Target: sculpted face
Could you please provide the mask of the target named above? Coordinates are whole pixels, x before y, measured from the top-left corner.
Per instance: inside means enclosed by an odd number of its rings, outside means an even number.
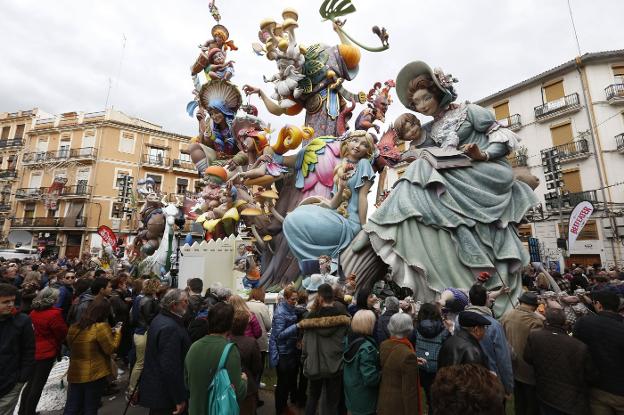
[[[412,108],[416,111],[424,115],[431,116],[435,115],[439,109],[439,103],[435,96],[432,93],[425,89],[418,89],[413,95],[411,99],[412,101]]]
[[[219,124],[223,123],[225,119],[223,114],[219,111],[215,109],[209,109],[209,114],[215,124]]]
[[[349,141],[348,146],[348,157],[353,160],[359,160],[369,156],[370,149],[369,148],[369,144],[365,135],[352,137]]]

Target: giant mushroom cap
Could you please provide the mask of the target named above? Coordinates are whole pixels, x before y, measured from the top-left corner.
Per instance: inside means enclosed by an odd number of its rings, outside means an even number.
[[[279,197],[278,193],[274,190],[273,189],[269,189],[259,193],[259,196],[264,199],[278,199]]]
[[[263,215],[264,213],[261,209],[253,207],[250,207],[243,209],[240,213],[241,216],[246,216],[251,217]]]
[[[297,21],[291,18],[287,18],[287,20],[286,18],[282,24],[282,28],[287,31],[289,27],[299,28]]]
[[[276,24],[275,20],[271,18],[265,18],[267,19],[263,19],[260,23],[260,28],[262,31],[266,31],[271,32],[275,29]]]
[[[284,9],[282,13],[282,17],[284,20],[291,19],[295,21],[298,21],[298,12],[293,8],[288,7]]]

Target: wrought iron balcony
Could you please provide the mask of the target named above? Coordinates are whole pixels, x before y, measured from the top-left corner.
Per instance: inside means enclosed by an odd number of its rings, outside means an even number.
[[[605,88],[606,100],[611,104],[619,103],[620,104],[624,104],[624,84],[620,83],[618,84],[613,84]]]
[[[561,162],[567,162],[575,160],[589,157],[589,147],[587,139],[581,139],[569,143],[543,150],[541,152],[545,152],[553,150],[557,150],[557,153]]]
[[[512,156],[508,156],[507,160],[508,160],[512,167],[526,167],[528,164],[528,157],[525,155],[518,156],[516,155],[510,155]]]
[[[41,217],[36,217],[34,218],[11,218],[11,227],[14,228],[84,228],[87,224],[87,217],[67,218]]]
[[[67,149],[62,149],[57,151],[45,152],[35,152],[25,153],[22,158],[22,163],[25,165],[29,165],[43,163],[52,163],[71,159],[77,161],[94,161],[97,157],[97,149],[93,147],[85,147],[87,148]]]
[[[583,201],[589,201],[594,205],[596,209],[600,208],[598,196],[598,190],[589,190],[591,191],[586,191],[562,194],[560,199],[554,192],[549,195],[545,195],[546,199],[546,208],[552,210],[557,210],[561,207],[564,209],[572,209],[579,203]]]
[[[172,166],[174,170],[195,171],[196,171],[196,167],[194,163],[187,161],[179,159],[173,159],[172,162]]]
[[[624,153],[624,133],[623,133],[616,136],[615,137],[616,143],[616,147],[619,152]]]
[[[157,155],[143,154],[142,161],[144,167],[151,167],[163,169],[168,169],[170,165],[170,159],[167,157],[162,157]]]
[[[17,171],[15,170],[3,170],[1,171],[0,172],[0,180],[11,180],[17,178]]]
[[[578,93],[574,93],[556,100],[545,103],[534,108],[534,110],[536,121],[542,121],[557,117],[568,113],[578,111],[581,107]]]
[[[21,137],[19,138],[15,138],[11,140],[0,140],[0,149],[2,148],[15,147],[20,147],[24,145],[24,141]]]
[[[57,195],[60,198],[87,198],[92,194],[93,186],[79,184],[79,185],[64,186]],[[50,192],[50,187],[42,187],[38,188],[20,188],[16,190],[15,198],[19,199],[40,199]]]
[[[513,114],[506,118],[501,119],[496,121],[499,123],[503,126],[513,131],[516,131],[522,128],[520,114]]]

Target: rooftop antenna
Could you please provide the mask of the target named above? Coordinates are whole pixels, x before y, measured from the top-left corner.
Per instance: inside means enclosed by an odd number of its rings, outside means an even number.
[[[115,83],[117,83],[120,77],[121,70],[124,57],[127,38],[123,32],[122,35],[122,49],[119,61],[115,78]],[[113,79],[109,76],[108,81],[109,82],[105,106],[105,109],[108,109],[108,105],[111,98],[111,94],[113,86]]]
[[[567,0],[568,7],[574,35],[575,37],[578,55],[579,56],[581,56],[581,49],[579,40],[577,32],[575,25],[572,8],[571,5],[571,0]]]

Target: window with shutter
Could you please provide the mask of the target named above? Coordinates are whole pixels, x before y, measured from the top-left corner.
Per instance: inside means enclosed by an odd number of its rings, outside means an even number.
[[[118,150],[120,152],[126,153],[130,153],[130,154],[134,153],[135,141],[135,134],[128,132],[122,132],[119,143]]]
[[[564,191],[572,193],[578,193],[583,191],[582,186],[580,174],[580,170],[575,170],[571,171],[564,171],[563,174]]]
[[[549,85],[543,88],[544,98],[545,102],[550,102],[555,101],[565,96],[563,85],[563,80]]]
[[[624,65],[613,66],[613,71],[616,83],[620,84],[624,84]]]
[[[494,107],[495,116],[496,120],[504,120],[508,119],[510,115],[509,106],[508,102],[506,102],[499,105],[495,106]]]
[[[25,125],[23,124],[19,124],[21,125],[17,125],[17,126],[14,138],[17,139],[22,139],[24,134]]]
[[[556,146],[564,145],[573,141],[573,133],[571,123],[566,124],[551,128],[551,134],[553,145]]]

